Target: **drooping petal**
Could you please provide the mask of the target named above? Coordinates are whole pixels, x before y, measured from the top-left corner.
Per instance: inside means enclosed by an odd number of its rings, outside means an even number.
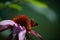
[[[18,38],[19,40],[23,40],[25,37],[26,31],[25,27],[23,27],[19,25],[17,26],[19,27],[14,26],[13,28],[12,35],[12,37],[13,35],[12,40],[14,40],[17,34],[18,34]]]
[[[3,28],[0,28],[0,32],[1,32],[8,29],[9,28],[6,24]]]
[[[30,33],[36,36],[36,37],[41,39],[42,40],[43,40],[42,36],[33,30],[29,31],[29,33]]]
[[[10,28],[10,27],[15,25],[17,28],[17,25],[14,21],[10,20],[4,20],[0,22],[0,26],[3,26],[0,28],[0,32],[1,32]]]
[[[14,40],[17,34],[19,33],[20,29],[18,26],[17,28],[14,24],[14,26],[11,33],[7,39],[8,40]]]
[[[16,28],[17,26],[17,25],[14,21],[10,20],[4,20],[0,22],[0,25],[9,25],[13,26],[15,23]]]
[[[7,39],[8,40],[15,40],[15,37],[17,37],[17,35],[21,30],[22,29],[18,27],[20,26],[19,24],[17,28],[14,24],[14,26],[11,33]]]
[[[12,31],[12,37],[13,35],[12,40],[14,40],[16,36],[21,30],[22,29],[18,26],[20,26],[19,24],[16,28],[15,24]]]
[[[12,36],[12,40],[15,40],[15,38],[17,34],[12,34],[13,38]]]
[[[24,40],[26,34],[26,30],[24,26],[23,28],[18,34],[18,36],[19,40]]]

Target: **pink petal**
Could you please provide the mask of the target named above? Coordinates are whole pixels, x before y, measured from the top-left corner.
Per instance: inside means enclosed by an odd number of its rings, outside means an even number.
[[[42,40],[43,40],[42,36],[33,30],[30,30],[32,31],[28,31],[31,33]]]
[[[5,30],[9,29],[10,28],[6,25],[0,28],[0,32],[4,31]]]
[[[26,30],[24,26],[22,30],[22,31],[19,32],[18,35],[19,40],[24,40],[26,34]]]
[[[17,26],[17,25],[14,21],[10,20],[4,20],[0,22],[0,25],[9,25],[13,26],[15,23],[16,28]]]
[[[14,22],[11,20],[4,20],[0,22],[0,26],[3,26],[0,28],[0,32],[4,31],[5,30],[6,30],[12,26],[14,26],[14,24],[17,28],[19,26]],[[11,26],[9,26],[10,24]]]

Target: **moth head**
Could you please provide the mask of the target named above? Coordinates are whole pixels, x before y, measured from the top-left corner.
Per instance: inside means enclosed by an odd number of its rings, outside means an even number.
[[[31,26],[38,26],[38,23],[33,20],[35,19],[31,19]]]

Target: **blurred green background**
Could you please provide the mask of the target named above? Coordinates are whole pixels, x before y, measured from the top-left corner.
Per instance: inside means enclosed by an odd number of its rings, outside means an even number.
[[[23,14],[27,15],[30,19],[34,19],[38,24],[38,26],[32,28],[39,33],[40,34],[41,34],[44,39],[45,40],[59,40],[60,38],[60,34],[59,36],[60,33],[59,32],[60,28],[59,30],[60,26],[59,28],[60,24],[60,15],[58,14],[60,14],[59,10],[60,12],[59,7],[60,9],[59,4],[57,0],[0,0],[0,22],[2,20],[11,19],[11,20],[15,17],[21,14]],[[3,32],[0,32],[0,40],[6,40],[6,39],[10,33],[10,30],[7,30]],[[31,39],[36,40],[40,40],[37,38],[33,35],[31,35]]]

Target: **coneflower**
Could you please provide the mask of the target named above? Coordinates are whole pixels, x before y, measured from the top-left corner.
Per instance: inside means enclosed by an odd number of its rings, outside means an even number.
[[[31,20],[28,18],[29,17],[23,14],[21,15],[14,18],[13,17],[13,21],[9,20],[11,21],[7,20],[5,20],[0,22],[0,25],[5,26],[2,28],[0,28],[0,31],[3,31],[10,28],[12,29],[11,32],[13,32],[9,35],[8,40],[15,40],[16,37],[17,39],[18,40],[25,40],[23,39],[27,38],[27,40],[30,40],[29,35],[28,37],[27,32],[28,34],[32,34],[36,36],[36,37],[41,39],[42,40],[43,40],[42,36],[33,30],[32,29],[33,26],[37,26],[38,25],[35,21],[34,23],[34,20]],[[23,36],[23,34],[24,34],[24,35]]]

